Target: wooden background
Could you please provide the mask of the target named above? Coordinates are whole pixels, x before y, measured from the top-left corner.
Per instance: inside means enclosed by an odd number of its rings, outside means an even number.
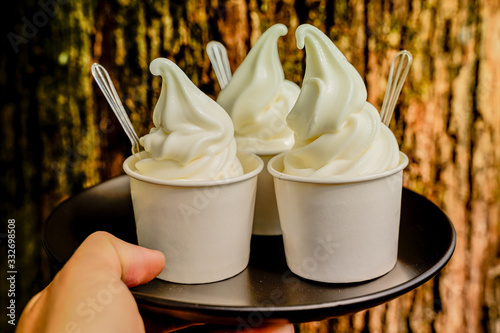
[[[367,311],[318,323],[298,325],[299,332],[500,332],[499,163],[500,157],[500,3],[496,0],[382,0],[378,1],[272,0],[168,0],[162,1],[114,0],[108,1],[31,0],[12,4],[2,11],[2,46],[0,60],[1,129],[0,133],[2,234],[8,218],[16,218],[19,311],[26,301],[49,282],[53,272],[41,246],[40,231],[44,220],[60,201],[85,188],[122,173],[121,164],[130,151],[130,144],[91,77],[90,65],[97,61],[108,69],[139,133],[144,135],[151,125],[151,113],[159,93],[160,81],[148,72],[149,61],[159,56],[172,58],[202,90],[215,98],[219,89],[204,49],[207,42],[213,39],[221,41],[228,47],[233,70],[239,65],[250,47],[267,27],[278,22],[288,25],[289,33],[279,44],[286,77],[300,85],[303,73],[303,53],[295,48],[294,31],[300,23],[310,23],[327,32],[366,80],[370,101],[379,108],[383,98],[390,61],[398,50],[407,49],[414,55],[414,63],[390,127],[410,160],[404,176],[404,185],[430,199],[443,209],[454,223],[458,236],[456,251],[448,266],[436,278],[417,289],[395,300]],[[6,293],[2,282],[1,298],[4,309]],[[7,321],[2,311],[2,326]]]

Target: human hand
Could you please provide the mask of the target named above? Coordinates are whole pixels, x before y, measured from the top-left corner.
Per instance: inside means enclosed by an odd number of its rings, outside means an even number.
[[[49,286],[33,297],[27,305],[19,321],[18,332],[140,332],[144,332],[144,326],[135,301],[128,288],[150,281],[162,270],[165,264],[165,259],[162,253],[126,243],[105,232],[96,232],[88,237],[75,252],[71,258],[56,276]]]
[[[17,333],[32,332],[82,333],[87,332],[145,332],[145,325],[133,296],[128,288],[150,281],[160,273],[166,263],[162,253],[127,243],[105,232],[96,232],[88,237],[80,246],[66,264],[47,287],[32,298],[23,311],[17,329]],[[162,316],[160,322],[146,317],[146,327],[148,332],[167,332],[196,324]],[[286,325],[273,327],[256,329],[254,333],[275,332],[293,332],[293,325]]]

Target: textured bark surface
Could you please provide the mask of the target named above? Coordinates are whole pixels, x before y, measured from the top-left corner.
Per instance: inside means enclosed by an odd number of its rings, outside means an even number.
[[[350,316],[296,326],[300,332],[500,332],[499,168],[500,164],[500,113],[496,108],[500,103],[500,3],[496,0],[391,1],[259,0],[227,0],[149,1],[127,0],[101,1],[46,1],[54,5],[47,11],[38,1],[30,0],[2,12],[4,25],[0,59],[1,129],[1,193],[2,234],[7,218],[16,218],[18,249],[18,309],[51,279],[50,265],[41,247],[40,232],[43,221],[59,202],[85,188],[122,173],[121,164],[130,151],[130,144],[91,77],[90,65],[97,61],[108,69],[139,134],[145,134],[151,125],[151,113],[159,93],[160,81],[148,72],[150,60],[160,56],[173,59],[202,90],[215,98],[220,90],[204,50],[208,40],[219,40],[227,46],[233,71],[241,63],[249,49],[267,27],[279,22],[288,25],[289,34],[280,40],[279,47],[286,78],[301,84],[304,53],[296,49],[293,33],[299,24],[310,23],[325,31],[364,77],[370,102],[379,108],[382,101],[391,59],[398,50],[407,49],[414,55],[414,63],[390,127],[411,161],[403,176],[405,186],[429,198],[446,212],[455,225],[458,238],[455,254],[449,264],[436,278],[417,289],[386,304]],[[2,304],[7,293],[1,290]]]

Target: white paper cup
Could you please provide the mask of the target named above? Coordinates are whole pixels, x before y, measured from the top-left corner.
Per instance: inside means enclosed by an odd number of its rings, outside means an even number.
[[[384,275],[396,265],[397,257],[402,189],[402,173],[408,162],[407,156],[400,152],[400,163],[396,168],[377,174],[341,180],[314,179],[283,174],[283,154],[278,155],[269,162],[268,167],[270,173],[274,178],[278,207],[283,235],[287,265],[293,273],[310,280],[331,283],[344,283],[365,281]]]
[[[135,171],[136,158],[132,156],[126,159],[123,166],[129,177],[139,245],[163,252],[166,258],[166,266],[157,278],[172,282],[190,284],[216,282],[233,276],[243,271],[249,262],[250,244],[257,180],[257,176],[264,166],[262,160],[255,155],[239,152],[238,156],[244,169],[244,175],[228,179],[207,181],[161,180],[141,175]]]
[[[274,184],[273,178],[267,169],[267,165],[271,158],[277,155],[258,155],[264,162],[264,166],[263,171],[259,174],[258,179],[257,191],[255,209],[253,227],[252,233],[256,235],[281,235],[282,233],[277,206]]]

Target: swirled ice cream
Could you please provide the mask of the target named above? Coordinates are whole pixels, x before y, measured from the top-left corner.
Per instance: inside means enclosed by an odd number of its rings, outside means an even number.
[[[217,101],[228,113],[233,121],[238,149],[257,153],[262,155],[280,152],[290,149],[293,144],[293,132],[286,126],[286,118],[297,98],[300,88],[294,83],[285,79],[284,74],[279,57],[277,43],[279,38],[287,33],[287,28],[282,24],[276,24],[265,31],[237,69],[228,85],[220,92]]]
[[[236,155],[237,151],[232,121],[223,108],[197,88],[178,66],[166,58],[159,58],[152,61],[150,69],[154,75],[161,75],[163,80],[160,96],[153,112],[153,120],[154,126],[147,135],[141,137],[140,142],[146,152],[146,156],[142,158],[135,165],[139,174],[159,179],[214,180],[238,176],[243,174],[243,169]]]
[[[399,162],[399,150],[397,141],[392,132],[381,122],[379,113],[373,105],[366,101],[367,97],[366,87],[360,75],[328,37],[318,29],[310,25],[300,25],[296,31],[297,47],[306,49],[306,70],[300,94],[296,103],[287,118],[288,126],[295,132],[295,143],[290,152],[286,153],[283,162],[284,166],[283,173],[297,176],[323,178],[360,176],[384,171],[397,166]]]

